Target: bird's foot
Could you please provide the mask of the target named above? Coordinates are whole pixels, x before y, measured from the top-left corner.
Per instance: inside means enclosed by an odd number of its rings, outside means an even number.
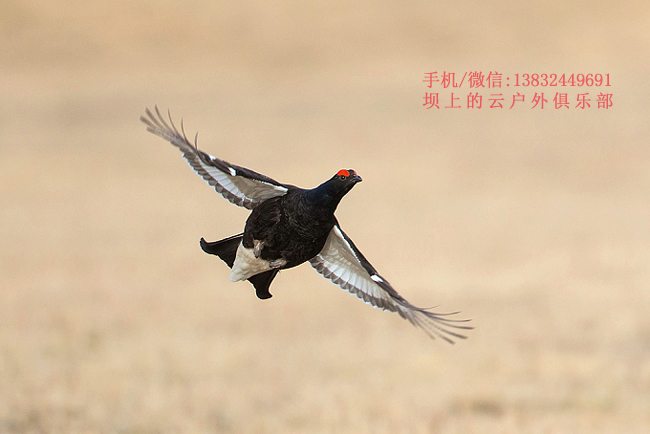
[[[255,258],[259,258],[261,254],[261,252],[264,246],[264,242],[259,240],[254,240],[253,255],[254,253]]]
[[[277,268],[279,268],[278,269],[283,267],[287,264],[287,260],[281,257],[270,262],[269,265],[272,269]]]

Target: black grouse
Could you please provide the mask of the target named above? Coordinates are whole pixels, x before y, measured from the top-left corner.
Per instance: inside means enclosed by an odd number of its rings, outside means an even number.
[[[308,261],[321,274],[337,285],[377,308],[395,312],[415,325],[420,327],[432,338],[437,336],[451,343],[453,338],[467,338],[453,329],[473,329],[461,323],[468,321],[449,318],[458,312],[441,314],[410,304],[379,274],[340,227],[334,213],[340,201],[362,178],[352,169],[341,169],[330,179],[313,189],[304,189],[277,181],[248,169],[225,162],[199,150],[196,135],[193,143],[187,139],[181,122],[181,131],[177,129],[169,116],[168,124],[156,106],[155,114],[146,108],[146,115],[140,118],[147,126],[148,131],[161,137],[180,149],[188,163],[205,181],[230,202],[251,210],[243,233],[215,242],[208,242],[201,238],[200,245],[205,252],[220,257],[231,269],[229,281],[247,280],[252,283],[260,300],[270,298],[269,286],[280,270],[294,267]]]

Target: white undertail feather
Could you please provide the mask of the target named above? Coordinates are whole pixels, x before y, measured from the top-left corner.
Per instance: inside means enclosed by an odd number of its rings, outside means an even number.
[[[236,255],[229,278],[230,282],[236,282],[241,280],[245,280],[257,274],[270,270],[270,261],[255,257],[252,248],[245,248],[241,243],[237,250]]]

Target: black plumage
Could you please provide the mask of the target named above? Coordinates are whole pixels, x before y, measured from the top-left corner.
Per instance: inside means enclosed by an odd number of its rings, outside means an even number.
[[[155,114],[148,109],[141,119],[147,126],[147,130],[167,140],[181,150],[189,165],[210,185],[232,203],[252,210],[242,233],[216,242],[199,241],[202,248],[206,253],[217,255],[231,268],[230,281],[247,280],[252,283],[260,300],[270,298],[269,286],[279,271],[308,262],[326,278],[375,307],[394,312],[421,328],[431,337],[438,336],[451,343],[453,338],[466,338],[454,329],[465,330],[473,328],[462,323],[469,321],[449,318],[456,313],[442,314],[410,304],[380,275],[341,228],[334,214],[340,200],[362,179],[353,169],[343,169],[314,189],[305,189],[282,183],[253,171],[216,158],[199,150],[195,139],[193,144],[186,138],[182,123],[180,132],[169,118],[168,124],[156,107]]]

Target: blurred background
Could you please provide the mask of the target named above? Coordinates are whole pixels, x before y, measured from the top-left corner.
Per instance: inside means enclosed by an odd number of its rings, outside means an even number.
[[[311,3],[284,1],[86,1],[3,0],[0,11],[0,432],[15,433],[474,433],[642,433],[650,424],[650,133],[648,128],[650,15],[647,2],[561,1],[370,1]],[[248,212],[223,200],[187,167],[176,148],[148,133],[137,117],[155,104],[184,122],[189,136],[199,131],[199,146],[206,152],[288,183],[313,188],[341,168],[355,168],[365,180],[344,199],[336,213],[342,226],[374,265],[413,304],[462,313],[477,328],[455,345],[431,339],[396,315],[373,309],[328,282],[307,265],[281,273],[272,286],[273,299],[259,301],[248,282],[229,283],[226,265],[199,250],[200,236],[211,241],[241,232]],[[504,109],[466,109],[468,89],[427,88],[426,72],[498,72],[514,81],[514,73],[610,74],[613,107],[598,110],[595,96],[605,88],[519,88],[527,103],[509,110],[513,87],[482,90],[505,95]],[[554,92],[567,91],[571,109],[554,109]],[[425,93],[439,93],[441,109],[423,108]],[[590,92],[591,108],[575,109],[577,92]],[[549,104],[543,109],[530,107],[534,92],[544,92]],[[448,110],[452,90],[461,108]]]

